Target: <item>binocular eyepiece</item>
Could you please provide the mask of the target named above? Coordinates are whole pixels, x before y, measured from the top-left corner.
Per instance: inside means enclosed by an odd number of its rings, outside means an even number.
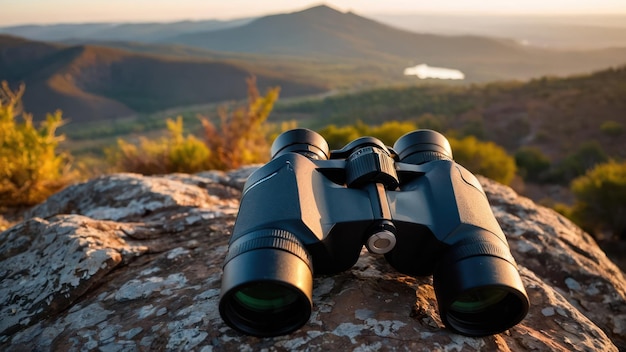
[[[257,336],[277,336],[295,331],[307,322],[312,310],[313,274],[334,274],[348,269],[355,264],[364,245],[371,253],[382,254],[393,268],[405,274],[417,276],[432,275],[440,314],[445,326],[466,336],[481,336],[499,333],[519,323],[529,311],[529,301],[504,234],[496,221],[480,183],[470,172],[454,162],[449,142],[443,135],[431,130],[417,130],[400,137],[391,149],[374,137],[362,137],[351,142],[342,149],[331,151],[323,137],[309,129],[294,129],[281,134],[274,142],[271,149],[272,160],[252,174],[246,182],[224,265],[219,309],[223,320],[230,326],[246,334]]]

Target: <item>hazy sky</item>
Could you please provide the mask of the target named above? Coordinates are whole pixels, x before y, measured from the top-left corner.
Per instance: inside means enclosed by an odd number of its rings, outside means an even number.
[[[272,0],[268,1],[248,0],[0,0],[0,26],[35,23],[117,22],[128,21],[136,22],[211,19],[228,19],[254,16],[299,10],[322,3],[318,1],[302,0]],[[340,10],[350,10],[363,15],[375,13],[471,12],[476,13],[519,13],[564,14],[617,13],[626,14],[626,0],[459,0],[331,0],[324,2]]]

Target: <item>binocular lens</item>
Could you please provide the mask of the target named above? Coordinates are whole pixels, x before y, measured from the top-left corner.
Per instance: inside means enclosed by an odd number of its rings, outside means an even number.
[[[259,282],[240,289],[234,293],[234,298],[233,302],[239,306],[238,310],[247,310],[251,312],[257,312],[261,314],[274,314],[288,311],[290,307],[297,301],[298,295],[287,287],[266,282]]]
[[[475,289],[469,292],[461,294],[450,306],[446,315],[446,319],[451,328],[469,336],[481,336],[493,334],[503,331],[516,324],[524,317],[528,308],[524,306],[523,299],[519,296],[503,288],[497,288],[490,287],[486,288]]]
[[[505,290],[498,288],[491,288],[482,288],[473,290],[462,294],[451,304],[450,309],[451,312],[462,314],[478,314],[486,311],[491,307],[500,303],[509,294]]]
[[[232,327],[246,334],[258,336],[275,336],[289,333],[299,328],[307,322],[310,316],[312,307],[312,281],[311,258],[295,236],[287,231],[269,229],[256,231],[246,235],[231,243],[224,270],[219,310],[224,321]]]
[[[434,275],[435,290],[442,319],[446,325],[462,334],[470,336],[486,336],[504,331],[520,322],[528,311],[529,303],[520,277],[514,264],[507,260],[491,256],[475,256],[466,258],[462,258],[454,263],[447,262],[437,270]]]

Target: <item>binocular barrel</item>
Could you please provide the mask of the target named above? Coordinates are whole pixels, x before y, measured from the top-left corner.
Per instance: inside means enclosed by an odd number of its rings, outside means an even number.
[[[373,254],[383,254],[392,267],[405,274],[417,276],[432,275],[441,319],[449,329],[467,336],[481,336],[499,333],[519,323],[529,311],[529,301],[506,239],[492,212],[482,187],[474,175],[453,161],[449,142],[443,135],[431,130],[417,130],[400,137],[391,149],[374,137],[363,137],[351,142],[342,149],[330,151],[327,142],[316,132],[305,129],[294,129],[281,134],[271,147],[272,160],[252,174],[246,182],[224,265],[219,309],[223,320],[230,326],[246,334],[258,336],[277,336],[295,331],[307,322],[312,310],[313,274],[334,274],[348,269],[355,264],[364,245]]]

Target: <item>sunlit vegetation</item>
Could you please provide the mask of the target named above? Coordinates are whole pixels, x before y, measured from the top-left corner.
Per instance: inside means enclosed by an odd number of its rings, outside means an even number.
[[[576,198],[576,202],[571,211],[572,218],[582,226],[597,235],[601,233],[608,233],[610,237],[626,239],[626,162],[611,162],[600,164],[574,180],[570,186]]]
[[[237,168],[245,164],[257,163],[267,161],[269,157],[269,145],[267,137],[270,131],[266,127],[265,123],[279,95],[279,88],[270,89],[264,97],[260,95],[257,88],[255,79],[251,78],[248,81],[248,105],[239,107],[231,111],[224,107],[219,110],[220,123],[218,127],[207,118],[201,119],[204,130],[204,140],[213,154],[211,164],[212,168],[225,170]]]
[[[185,172],[189,173],[198,172],[210,168],[211,152],[207,146],[193,135],[184,135],[183,121],[180,116],[176,120],[166,119],[168,135],[157,139],[149,139],[141,136],[137,145],[120,139],[116,148],[111,148],[108,152],[108,158],[115,170],[140,173],[146,175],[171,173],[176,172]]]
[[[515,160],[501,147],[492,142],[479,141],[475,136],[469,136],[461,139],[449,138],[455,161],[474,173],[482,175],[504,184],[509,184],[515,176],[516,170]]]
[[[390,121],[377,125],[368,125],[360,121],[353,125],[339,126],[332,124],[322,128],[319,132],[327,141],[331,149],[339,149],[355,139],[364,136],[371,136],[377,138],[389,146],[393,145],[397,139],[406,133],[418,129],[415,123],[408,121],[398,122],[400,121]]]
[[[269,144],[267,136],[271,132],[265,123],[279,94],[279,88],[270,89],[265,96],[261,96],[257,90],[255,81],[252,77],[248,82],[248,100],[246,105],[238,107],[230,111],[224,106],[219,111],[219,125],[215,124],[205,117],[201,118],[204,133],[200,138],[190,134],[184,135],[184,126],[182,116],[175,120],[167,119],[167,136],[155,139],[140,137],[138,143],[133,143],[120,139],[116,148],[111,148],[108,152],[108,159],[116,170],[150,175],[177,172],[192,173],[210,169],[225,170],[234,169],[243,165],[267,161],[269,154]]]
[[[472,135],[460,139],[448,136],[452,148],[455,161],[472,171],[502,183],[509,184],[515,175],[516,171],[515,160],[501,147],[492,142],[481,141]],[[389,121],[379,125],[370,126],[360,122],[353,125],[342,126],[330,125],[320,130],[320,134],[328,141],[331,148],[335,149],[340,148],[351,141],[361,136],[374,136],[388,145],[392,145],[402,135],[418,128],[417,124],[410,122]]]
[[[67,185],[75,176],[70,170],[70,156],[57,151],[58,144],[64,137],[56,134],[56,130],[63,122],[62,115],[60,111],[47,115],[46,119],[37,126],[33,121],[31,115],[22,111],[22,97],[26,88],[22,85],[18,90],[12,90],[5,81],[1,83],[0,91],[0,206],[21,206],[35,204],[42,201],[55,192]]]

